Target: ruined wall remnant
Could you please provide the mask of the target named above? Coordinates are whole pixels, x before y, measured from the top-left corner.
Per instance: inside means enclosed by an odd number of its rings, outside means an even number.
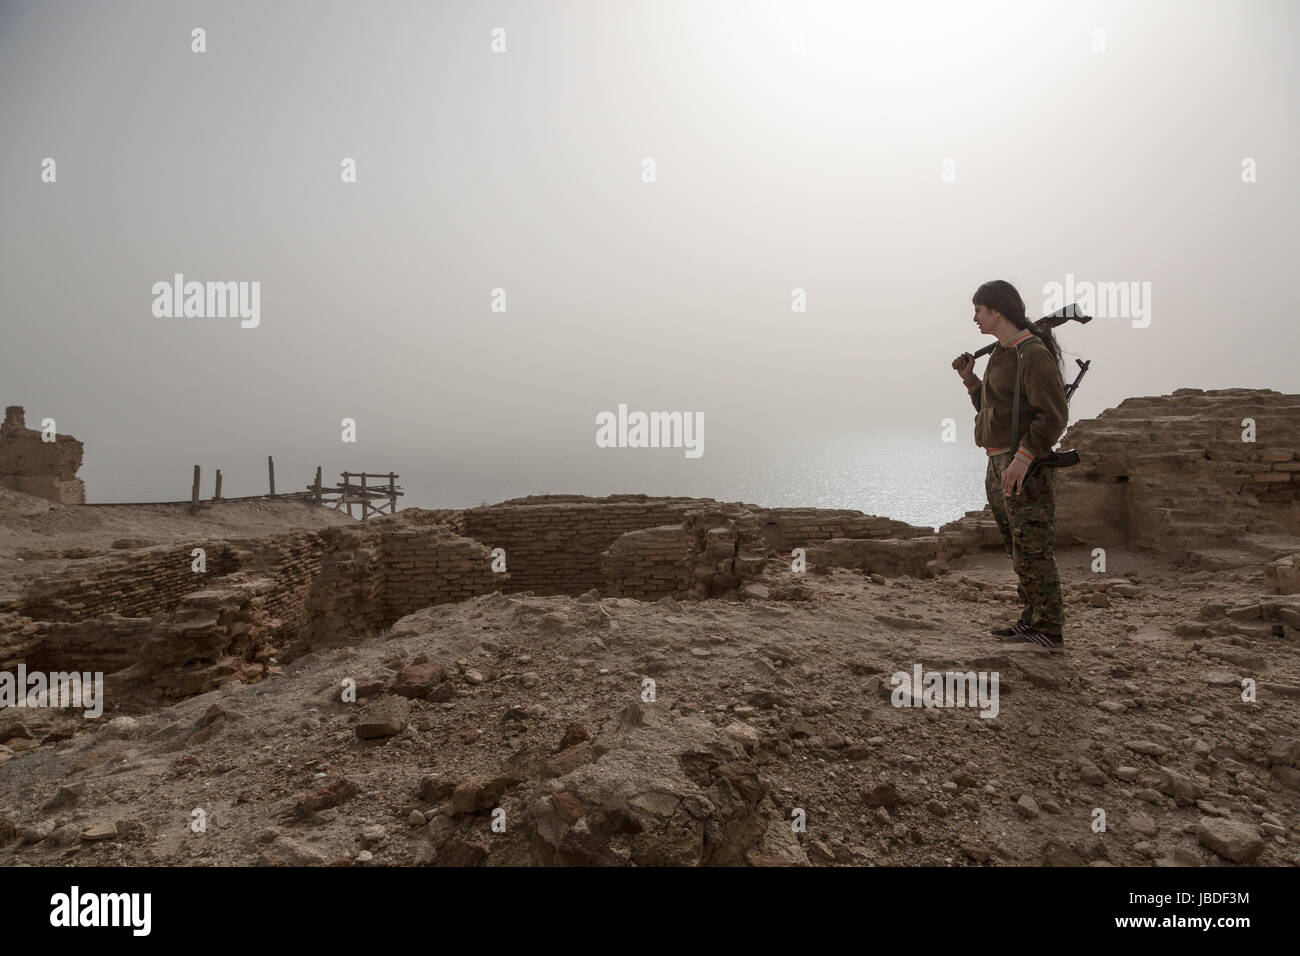
[[[900,556],[879,565],[893,574],[895,568],[917,569],[913,555],[926,550],[934,558],[934,530],[848,510],[808,509],[763,509],[753,505],[681,497],[547,495],[522,498],[458,512],[409,510],[359,527],[331,529],[320,577],[311,591],[305,646],[353,640],[388,626],[418,608],[494,591],[579,595],[593,588],[606,595],[646,600],[734,596],[760,577],[773,548],[813,545],[829,539],[897,539]],[[491,550],[504,550],[508,574],[490,574]]]
[[[381,529],[381,549],[384,565],[384,602],[387,616],[393,621],[424,607],[464,600],[503,588],[510,582],[509,572],[494,572],[491,567],[491,553],[487,547],[444,526],[410,527],[392,525]]]
[[[273,662],[283,623],[269,612],[266,599],[273,597],[278,587],[272,577],[240,579],[243,573],[227,576],[219,585],[186,595],[176,611],[154,622],[143,644],[138,662],[114,676],[111,686],[142,686],[162,698],[176,699],[212,690],[235,677],[249,683],[279,672]]]
[[[14,608],[26,616],[47,621],[79,621],[107,614],[139,616],[174,611],[186,595],[210,586],[213,581],[239,570],[273,579],[276,588],[265,598],[269,611],[291,623],[300,619],[307,585],[319,571],[323,542],[318,532],[292,531],[257,539],[237,540],[202,540],[182,545],[156,546],[78,564],[71,572],[47,574],[27,582]],[[205,551],[205,572],[194,572],[192,552],[197,547]]]
[[[757,517],[748,506],[733,504],[725,504],[712,507],[693,509],[686,514],[683,525],[690,537],[691,545],[688,561],[692,576],[695,597],[719,597],[736,593],[749,581],[761,575],[767,560],[767,545]]]
[[[1004,550],[1004,545],[991,510],[986,506],[982,511],[967,511],[963,517],[943,525],[938,530],[938,556],[942,562],[966,553],[987,550]]]
[[[733,595],[760,576],[769,558],[761,524],[747,506],[734,504],[714,505],[688,510],[680,523],[628,532],[620,536],[602,556],[602,569],[605,579],[601,592],[610,596],[654,600],[667,596],[677,598],[703,598]]]
[[[155,547],[107,559],[93,560],[77,565],[73,573],[52,573],[27,582],[17,609],[25,615],[39,620],[73,622],[108,614],[143,616],[174,610],[185,594],[201,589],[211,579],[237,570],[238,564],[228,543],[221,541],[197,541],[190,545]],[[208,571],[206,575],[193,572],[191,552],[194,547],[205,548]]]
[[[27,667],[49,671],[102,671],[115,698],[138,696],[173,699],[213,690],[235,677],[250,683],[277,672],[273,658],[284,635],[283,622],[272,613],[280,588],[274,577],[254,577],[238,572],[215,579],[212,586],[185,594],[170,611],[147,616],[126,616],[110,613],[74,620],[37,620],[26,616],[0,614],[7,632],[0,641],[0,670],[11,670],[23,661]]]
[[[1300,395],[1285,395],[1269,389],[1180,389],[1167,396],[1131,398],[1091,419],[1078,422],[1066,431],[1058,447],[1079,451],[1081,464],[1056,472],[1057,548],[1125,546],[1155,550],[1204,568],[1255,564],[1264,567],[1272,591],[1292,594],[1300,587],[1295,570],[1300,549]],[[941,562],[970,551],[1003,549],[990,509],[986,508],[940,527],[938,553]],[[1253,423],[1253,441],[1244,441],[1249,421]]]
[[[307,595],[307,615],[302,634],[304,648],[353,642],[386,628],[405,615],[425,607],[463,600],[503,588],[510,580],[509,572],[492,572],[490,549],[455,532],[451,526],[427,522],[431,513],[412,510],[358,525],[328,529],[324,534],[326,544],[320,572]]]
[[[307,618],[303,628],[304,642],[309,646],[357,642],[385,625],[381,598],[383,583],[378,524],[385,518],[352,527],[331,528],[322,533],[325,544],[320,573],[311,585],[306,602]]]
[[[277,627],[287,634],[295,634],[307,622],[306,601],[310,586],[321,571],[325,542],[321,533],[295,530],[260,539],[242,539],[229,542],[232,555],[239,570],[247,576],[267,579],[274,585],[264,594],[259,596],[259,607],[279,623]]]
[[[931,527],[915,526],[905,522],[846,509],[795,508],[754,508],[754,514],[763,529],[768,549],[778,554],[788,555],[791,550],[838,538],[869,539],[901,539],[931,535],[935,533]]]
[[[851,568],[890,577],[905,575],[923,577],[932,574],[932,564],[938,557],[939,536],[932,534],[903,539],[864,539],[842,538],[829,540],[808,549],[808,562],[812,566]]]
[[[83,504],[85,500],[84,483],[75,476],[83,457],[83,444],[69,435],[57,434],[53,442],[43,442],[40,431],[26,427],[24,409],[20,406],[7,406],[0,430],[0,486],[31,495],[66,504]]]
[[[42,576],[25,583],[20,593],[0,603],[0,670],[14,667],[19,661],[48,670],[99,670],[116,675],[114,685],[169,698],[212,690],[228,679],[254,680],[273,672],[273,653],[302,625],[308,584],[319,574],[323,539],[315,532],[293,531],[257,539],[233,541],[196,541],[191,544],[151,547],[75,566],[68,574]],[[206,571],[194,571],[192,552],[197,546],[205,549]]]
[[[1189,555],[1216,547],[1265,546],[1269,536],[1300,535],[1300,459],[1300,395],[1287,395],[1266,389],[1178,390],[1169,396],[1130,398],[1094,419],[1078,422],[1064,434],[1060,447],[1077,449],[1083,461],[1058,473],[1058,543],[1103,545],[1108,541]],[[1242,440],[1246,418],[1254,422],[1254,442]]]
[[[464,512],[465,534],[489,547],[505,549],[513,590],[530,590],[538,594],[577,594],[606,586],[606,576],[602,566],[603,555],[622,534],[682,522],[690,509],[717,504],[709,499],[677,498],[655,498],[644,495],[616,495],[600,498],[560,495],[547,495],[516,499],[491,506],[469,509]]]
[[[601,569],[605,581],[600,593],[613,597],[626,597],[652,601],[666,596],[681,597],[691,589],[693,585],[689,558],[693,542],[684,527],[679,523],[623,533],[603,554]]]

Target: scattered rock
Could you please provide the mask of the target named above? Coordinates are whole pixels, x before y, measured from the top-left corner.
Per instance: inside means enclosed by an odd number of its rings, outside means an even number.
[[[1178,806],[1191,806],[1202,796],[1203,789],[1200,783],[1193,778],[1162,767],[1160,789],[1164,793],[1173,797]]]
[[[327,857],[319,851],[281,834],[258,856],[256,866],[289,866],[293,867],[322,865],[328,862]]]
[[[863,791],[863,802],[867,807],[872,808],[882,807],[887,809],[891,809],[903,803],[903,798],[892,783],[880,783],[869,790]]]
[[[42,810],[49,811],[72,806],[86,793],[86,783],[79,782],[68,786],[60,786],[55,795],[43,806]]]
[[[406,727],[411,707],[406,699],[398,696],[386,695],[370,703],[366,704],[358,720],[355,730],[356,736],[362,739],[374,739],[395,736]]]
[[[1201,817],[1197,829],[1197,837],[1200,843],[1224,858],[1239,863],[1248,863],[1256,859],[1263,851],[1266,845],[1264,840],[1252,826],[1228,818]]]
[[[1130,750],[1137,753],[1153,757],[1159,757],[1167,753],[1167,748],[1155,742],[1148,740],[1135,740],[1125,742],[1124,746]]]
[[[345,777],[336,779],[317,791],[298,798],[292,810],[292,818],[305,821],[319,811],[335,807],[356,796],[361,791],[356,783]]]
[[[572,747],[580,743],[590,740],[591,736],[590,732],[580,723],[572,722],[567,725],[564,734],[559,743],[559,748],[562,750]]]
[[[1109,779],[1105,773],[1093,762],[1085,758],[1079,761],[1080,777],[1083,782],[1090,785],[1101,786],[1108,783]]]
[[[392,693],[405,698],[424,698],[446,679],[446,670],[442,664],[435,662],[427,662],[406,667],[399,671],[393,683]]]
[[[1157,831],[1157,826],[1153,818],[1149,815],[1140,811],[1129,814],[1128,821],[1129,826],[1136,832],[1147,837],[1152,837],[1156,835]]]
[[[1015,809],[1023,816],[1030,819],[1038,817],[1040,814],[1039,804],[1030,795],[1024,794],[1015,802]]]
[[[496,807],[502,794],[519,781],[503,775],[496,776],[482,776],[469,779],[458,785],[453,792],[451,800],[451,813],[455,816],[482,812]]]
[[[111,820],[93,825],[82,832],[81,839],[85,841],[97,841],[115,839],[118,834],[117,824]]]

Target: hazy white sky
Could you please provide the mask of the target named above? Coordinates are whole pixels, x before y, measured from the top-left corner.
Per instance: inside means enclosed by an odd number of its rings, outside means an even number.
[[[184,498],[192,464],[223,468],[228,495],[261,491],[267,453],[276,455],[281,490],[307,482],[312,468],[396,470],[413,482],[496,498],[498,489],[713,492],[696,479],[756,453],[779,460],[795,438],[937,442],[946,416],[969,451],[972,410],[950,360],[987,342],[972,327],[970,297],[981,281],[1003,277],[1018,286],[1034,318],[1044,312],[1044,284],[1066,281],[1150,283],[1150,326],[1115,317],[1065,329],[1066,356],[1094,360],[1072,413],[1087,418],[1129,396],[1238,385],[1300,391],[1291,279],[1297,256],[1300,5],[1292,2],[993,3],[641,2],[0,2],[0,404],[21,404],[86,442],[90,500]],[[705,413],[705,458],[694,462],[675,450],[597,449],[595,415],[618,407]],[[261,282],[261,321],[155,318],[151,286],[180,272],[189,280]],[[342,417],[357,419],[359,443],[340,442]],[[358,182],[339,181],[343,158],[356,158]],[[192,28],[206,29],[207,53],[191,53]],[[492,289],[506,289],[508,312],[492,312]],[[806,289],[807,312],[791,312],[792,289]],[[44,158],[57,161],[57,182],[41,182]],[[1242,160],[1257,163],[1257,183],[1242,183]],[[492,52],[493,29],[504,30],[506,52]],[[644,159],[654,159],[656,182],[642,182]]]

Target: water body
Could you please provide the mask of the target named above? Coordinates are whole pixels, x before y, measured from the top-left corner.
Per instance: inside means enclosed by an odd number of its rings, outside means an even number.
[[[433,459],[414,464],[407,462],[399,479],[406,492],[400,507],[463,508],[531,494],[568,493],[598,496],[619,493],[705,497],[763,505],[854,509],[933,528],[985,506],[983,481],[986,462],[984,452],[967,441],[955,443],[872,436],[845,436],[828,439],[787,439],[768,448],[733,449],[713,447],[700,460],[686,461],[679,449],[595,449],[578,464],[569,459],[547,466],[548,456],[521,451],[515,460],[496,458],[454,464]]]

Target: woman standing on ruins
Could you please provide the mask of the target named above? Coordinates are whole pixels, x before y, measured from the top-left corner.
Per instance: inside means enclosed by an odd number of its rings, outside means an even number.
[[[1022,298],[1012,284],[996,279],[980,286],[973,298],[975,322],[982,333],[996,336],[998,344],[990,356],[983,381],[974,374],[972,354],[964,353],[951,363],[966,385],[976,411],[975,442],[987,450],[986,493],[1001,536],[1019,579],[1018,593],[1024,608],[1017,622],[992,632],[1005,640],[1063,648],[1063,603],[1055,557],[1055,468],[1039,467],[1031,478],[1025,478],[1031,462],[1052,452],[1068,421],[1067,399],[1059,367],[1061,351],[1051,329],[1038,329],[1027,320]]]

